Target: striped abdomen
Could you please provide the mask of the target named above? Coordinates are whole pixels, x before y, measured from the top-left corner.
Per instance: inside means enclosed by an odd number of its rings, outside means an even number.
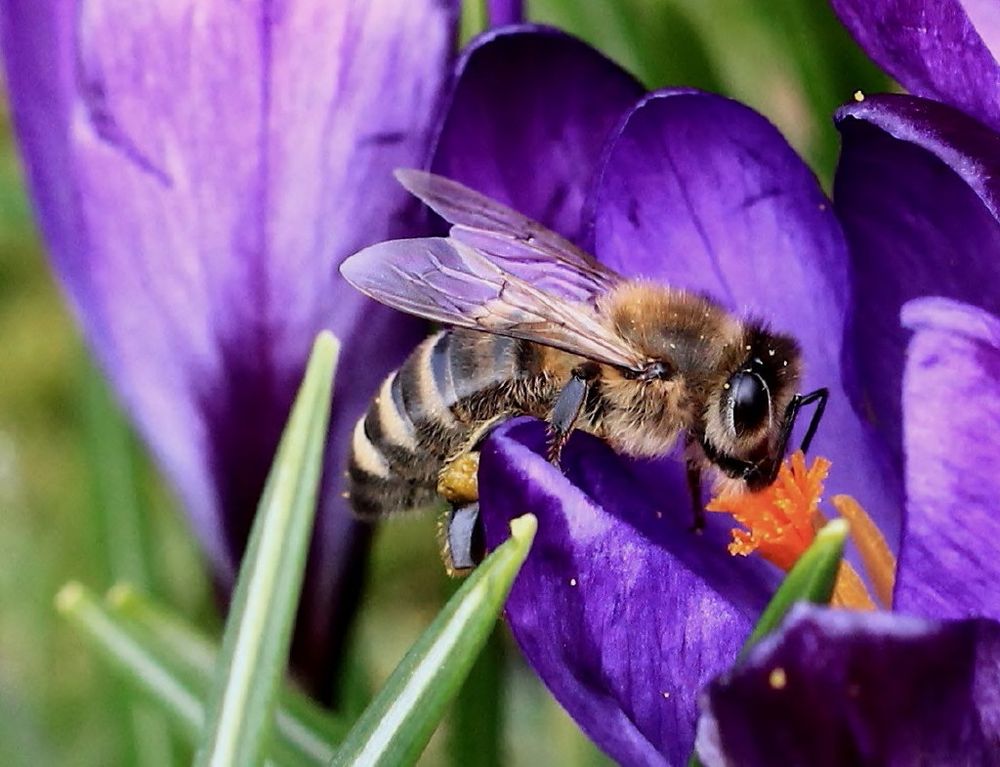
[[[389,375],[369,409],[355,427],[349,469],[349,496],[356,515],[374,518],[435,503],[438,475],[445,462],[470,447],[496,418],[517,413],[545,414],[556,389],[544,376],[534,373],[534,344],[484,333],[457,329],[438,333],[421,343],[399,370]]]

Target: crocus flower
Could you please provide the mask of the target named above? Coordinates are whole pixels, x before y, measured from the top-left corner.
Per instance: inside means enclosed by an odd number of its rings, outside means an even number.
[[[1000,765],[1000,543],[997,504],[1000,470],[1000,321],[997,317],[1000,274],[1000,68],[996,54],[1000,38],[1000,17],[990,4],[971,2],[835,2],[838,12],[867,51],[909,90],[945,103],[909,96],[866,98],[837,114],[845,144],[834,195],[851,246],[858,303],[853,338],[878,338],[859,359],[856,396],[867,401],[878,427],[906,468],[906,515],[893,606],[900,614],[865,616],[806,609],[709,688],[697,741],[704,764],[829,763]],[[916,298],[897,311],[902,300],[926,294],[951,297]]]
[[[1000,576],[998,498],[1000,494],[1000,318],[977,308],[938,297],[909,302],[903,312],[903,324],[915,333],[909,346],[903,393],[904,434],[907,463],[907,520],[895,591],[895,608],[907,615],[867,614],[807,609],[787,621],[781,632],[755,648],[741,664],[712,684],[704,698],[705,715],[699,728],[698,751],[706,767],[729,765],[807,764],[812,765],[871,764],[898,765],[939,764],[978,766],[1000,764]]]
[[[0,5],[0,33],[13,117],[32,198],[54,268],[97,358],[181,498],[222,588],[231,585],[265,477],[314,336],[329,327],[342,340],[323,499],[311,559],[296,650],[299,662],[322,688],[342,634],[333,628],[348,621],[367,546],[367,530],[353,522],[339,493],[348,433],[380,380],[422,335],[422,325],[367,301],[343,283],[336,266],[350,253],[381,238],[420,233],[408,199],[392,178],[393,168],[423,163],[455,38],[458,3],[439,0],[363,1],[81,3],[74,0],[11,0]]]
[[[892,548],[898,551],[903,502],[899,449],[852,402],[860,360],[881,342],[871,334],[852,333],[862,309],[850,294],[857,277],[837,216],[812,175],[771,124],[745,107],[717,96],[683,89],[644,95],[617,67],[570,38],[529,29],[484,37],[465,55],[436,146],[432,169],[497,198],[559,231],[626,276],[640,276],[711,295],[738,314],[752,313],[802,341],[806,370],[802,388],[831,387],[831,404],[813,447],[831,461],[829,487],[859,500]],[[498,428],[484,446],[479,478],[482,514],[488,546],[503,540],[510,519],[531,509],[540,520],[534,547],[512,591],[506,614],[516,640],[545,683],[586,732],[615,759],[625,764],[683,764],[694,742],[699,690],[731,664],[782,573],[759,557],[729,558],[727,525],[716,516],[700,538],[690,534],[688,493],[679,461],[626,461],[595,439],[578,433],[564,450],[561,471],[544,460],[544,425],[521,418]],[[881,230],[885,248],[914,249],[929,227],[942,236],[974,220],[996,225],[987,198],[977,193],[989,182],[991,135],[978,134],[973,120],[950,109],[952,131],[934,132],[934,105],[915,111],[906,97],[871,99],[840,116],[846,157],[865,157],[885,139],[882,120],[921,127],[899,139],[960,188],[979,206],[977,212],[951,218],[952,207],[925,195],[933,225]],[[914,181],[903,163],[882,172],[881,189],[894,192],[901,208],[888,221],[914,215],[903,207]],[[936,257],[923,264],[922,280],[949,285],[951,264]],[[883,280],[868,288],[896,317],[904,297]],[[989,229],[980,228],[962,235],[989,244]],[[855,204],[844,186],[838,186],[843,210]],[[880,383],[898,386],[901,367]]]

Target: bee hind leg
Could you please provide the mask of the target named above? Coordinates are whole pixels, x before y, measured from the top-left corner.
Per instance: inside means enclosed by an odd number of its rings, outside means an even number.
[[[484,533],[480,520],[479,505],[477,501],[467,504],[451,507],[447,512],[442,531],[443,556],[448,573],[452,576],[466,575],[484,559],[486,551]]]
[[[448,507],[442,516],[439,525],[439,540],[446,569],[449,575],[456,577],[466,575],[480,563],[485,555],[485,544],[482,527],[479,521],[478,480],[479,451],[471,451],[462,453],[447,463],[438,475],[437,493],[448,502]]]
[[[478,501],[478,481],[479,451],[470,451],[462,453],[445,464],[438,476],[437,491],[440,496],[454,506],[472,503]]]

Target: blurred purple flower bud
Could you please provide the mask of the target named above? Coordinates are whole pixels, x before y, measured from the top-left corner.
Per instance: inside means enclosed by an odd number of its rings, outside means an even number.
[[[366,556],[368,531],[352,519],[340,494],[348,434],[382,376],[400,361],[422,333],[421,324],[366,300],[344,283],[336,267],[352,251],[381,239],[419,233],[411,202],[391,177],[393,168],[423,164],[455,40],[458,3],[439,0],[252,3],[13,0],[0,6],[0,35],[14,120],[28,183],[52,262],[91,347],[179,495],[224,590],[233,581],[262,485],[315,334],[328,327],[342,340],[326,476],[294,651],[299,668],[322,690],[348,624]]]

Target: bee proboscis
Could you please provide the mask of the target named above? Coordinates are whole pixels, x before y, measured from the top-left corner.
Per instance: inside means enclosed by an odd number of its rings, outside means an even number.
[[[818,403],[801,446],[807,449],[826,405],[827,389],[796,395],[802,367],[800,347],[791,336],[769,330],[761,321],[737,318],[709,298],[649,281],[623,278],[561,236],[505,206],[454,181],[422,171],[397,171],[401,184],[451,224],[449,236],[390,241],[371,246],[345,261],[340,271],[351,284],[380,303],[448,326],[421,343],[399,370],[390,374],[354,432],[349,468],[351,505],[359,516],[373,518],[430,505],[442,497],[453,505],[444,528],[445,560],[451,571],[463,571],[475,565],[477,500],[475,470],[478,445],[491,428],[503,419],[523,414],[545,419],[550,426],[549,458],[555,462],[573,429],[591,432],[625,455],[645,457],[666,455],[682,435],[696,528],[702,524],[701,476],[706,469],[740,489],[757,490],[773,482],[786,451],[799,409],[812,402]]]

